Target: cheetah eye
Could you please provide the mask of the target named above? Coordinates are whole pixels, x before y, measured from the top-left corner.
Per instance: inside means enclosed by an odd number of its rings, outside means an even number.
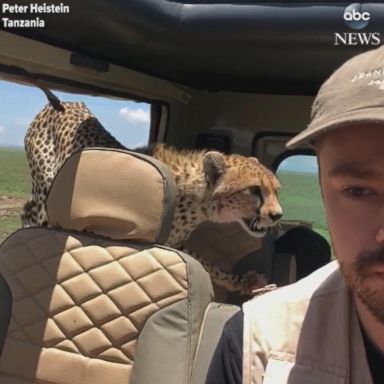
[[[259,197],[261,194],[261,190],[259,186],[251,186],[253,187],[249,187],[249,191],[251,194]]]

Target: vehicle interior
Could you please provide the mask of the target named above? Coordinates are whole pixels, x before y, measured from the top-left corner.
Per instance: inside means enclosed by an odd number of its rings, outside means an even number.
[[[174,185],[168,169],[151,158],[133,151],[85,149],[71,156],[59,172],[49,193],[48,208],[51,228],[21,228],[5,239],[0,248],[0,346],[3,350],[0,359],[0,384],[148,383],[203,383],[224,323],[248,299],[212,284],[203,267],[187,254],[164,246],[173,213]],[[45,28],[1,28],[0,33],[0,79],[26,85],[36,84],[56,91],[149,103],[150,107],[149,143],[164,143],[182,149],[209,149],[255,157],[279,176],[283,163],[296,175],[309,170],[300,167],[306,157],[316,166],[314,153],[310,146],[287,151],[285,143],[309,124],[312,102],[322,82],[347,59],[374,46],[335,44],[335,33],[357,33],[343,21],[343,13],[349,2],[293,1],[159,0],[67,0],[71,14],[44,14]],[[239,224],[202,223],[188,239],[188,249],[240,275],[255,269],[266,276],[270,284],[281,286],[294,282],[329,261],[331,251],[324,218],[320,227],[312,217],[312,210],[299,202],[307,200],[299,194],[286,209],[284,197],[285,183],[281,172],[283,216],[278,225],[260,240],[248,235]],[[363,5],[374,15],[364,30],[366,34],[383,32],[384,4],[372,2]],[[320,248],[325,256],[319,259],[303,258],[303,253],[317,254]],[[135,185],[127,194],[121,185]],[[18,0],[19,5],[29,5],[27,0]],[[319,191],[314,195],[321,207]],[[290,168],[296,156],[296,168]]]

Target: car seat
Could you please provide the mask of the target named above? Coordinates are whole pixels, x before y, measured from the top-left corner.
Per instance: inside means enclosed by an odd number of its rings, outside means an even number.
[[[172,222],[176,189],[168,169],[161,163],[147,156],[121,150],[97,148],[80,151],[67,159],[55,178],[49,194],[47,205],[49,227],[37,227],[20,229],[8,237],[0,248],[0,270],[13,296],[12,316],[0,361],[0,384],[7,384],[166,384],[190,383],[193,367],[204,376],[195,361],[203,320],[209,314],[213,293],[209,275],[196,260],[181,252],[161,245],[167,240]],[[3,333],[6,328],[6,321],[0,326]],[[203,355],[209,360],[211,351]]]

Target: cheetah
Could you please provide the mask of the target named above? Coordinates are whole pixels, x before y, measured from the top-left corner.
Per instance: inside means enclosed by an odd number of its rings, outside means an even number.
[[[224,223],[238,221],[248,233],[257,238],[263,237],[268,228],[275,225],[283,213],[276,192],[281,187],[275,175],[265,167],[254,157],[245,157],[237,154],[225,155],[219,152],[203,150],[197,151],[178,150],[161,144],[155,144],[149,154],[166,164],[173,174],[177,189],[176,206],[172,228],[166,245],[178,249],[183,249],[183,244],[199,223],[207,220]],[[50,103],[32,120],[25,137],[25,148],[32,179],[32,192],[21,213],[22,226],[48,226],[46,210],[46,202],[49,189],[56,174],[63,163],[72,153],[87,147],[103,147],[125,149],[101,124],[83,103],[61,102],[60,111]],[[227,272],[195,255],[210,274],[213,281],[229,290],[249,295],[253,290],[266,284],[264,277],[253,271],[242,277]]]

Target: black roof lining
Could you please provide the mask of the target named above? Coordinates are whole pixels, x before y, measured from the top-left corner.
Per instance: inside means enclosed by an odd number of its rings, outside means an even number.
[[[222,90],[259,93],[314,95],[319,86],[332,71],[348,58],[374,46],[334,46],[334,32],[355,33],[342,20],[344,9],[352,2],[265,1],[219,2],[214,0],[210,2],[195,0],[186,3],[164,0],[67,0],[65,4],[71,7],[71,15],[45,15],[46,29],[8,30],[49,44],[195,88],[216,91]],[[363,4],[372,13],[372,19],[363,33],[381,32],[384,40],[384,3],[369,2]],[[29,4],[29,0],[19,0],[18,4]]]

